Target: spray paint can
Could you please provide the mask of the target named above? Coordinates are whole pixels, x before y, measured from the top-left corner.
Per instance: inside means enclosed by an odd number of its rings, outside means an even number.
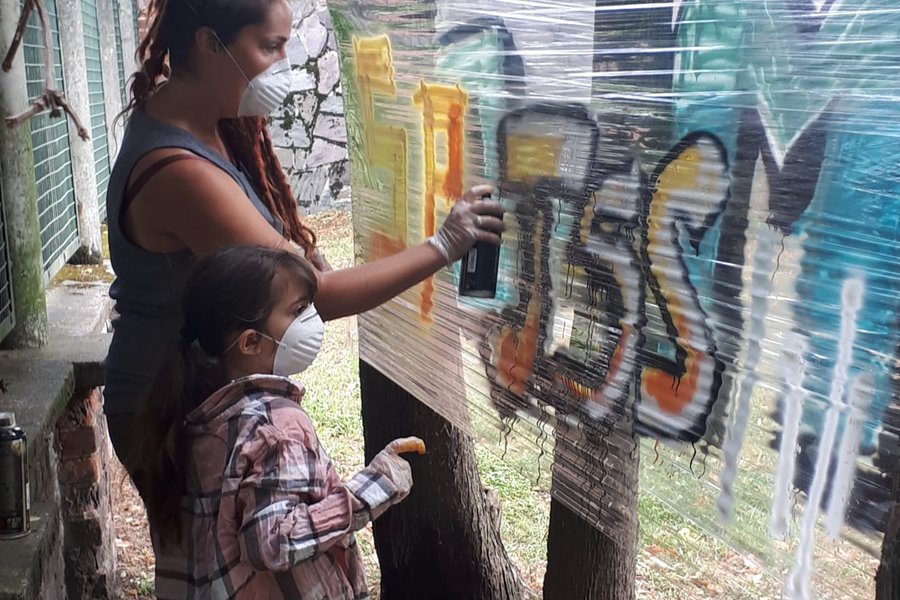
[[[0,412],[0,539],[11,539],[26,536],[30,531],[30,499],[27,464],[27,441],[25,433],[16,423],[14,414],[9,412]]]
[[[460,265],[459,287],[458,294],[462,296],[480,298],[494,298],[496,294],[499,267],[500,247],[479,240],[463,258]]]

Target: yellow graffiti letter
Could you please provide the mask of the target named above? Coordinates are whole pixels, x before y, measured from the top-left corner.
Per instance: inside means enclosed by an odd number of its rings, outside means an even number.
[[[436,197],[441,194],[447,207],[462,195],[464,163],[464,118],[468,103],[467,95],[460,87],[426,83],[422,81],[418,90],[413,97],[414,103],[422,112],[424,151],[424,233],[426,237],[434,235],[436,227]],[[420,313],[423,319],[430,320],[433,303],[434,282],[430,277],[423,285],[420,306]],[[438,156],[447,158],[439,163]],[[445,152],[439,152],[439,147],[445,148]]]
[[[387,170],[392,176],[392,222],[387,225],[388,231],[384,233],[377,232],[373,234],[373,255],[377,258],[393,254],[405,248],[407,244],[407,138],[404,128],[378,122],[376,106],[376,95],[386,96],[388,100],[396,98],[396,86],[394,78],[390,40],[386,35],[374,37],[353,39],[353,55],[355,67],[355,79],[359,95],[365,133],[365,157],[370,168]]]

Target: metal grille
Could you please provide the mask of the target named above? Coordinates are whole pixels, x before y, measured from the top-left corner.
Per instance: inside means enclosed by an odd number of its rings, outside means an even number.
[[[113,0],[114,21],[116,44],[116,52],[119,88],[122,106],[124,108],[126,104],[127,96],[126,90],[127,84],[126,80],[124,54],[120,17],[120,7],[119,0]]]
[[[82,12],[87,82],[89,93],[91,128],[91,139],[93,147],[93,156],[97,185],[97,201],[101,221],[106,219],[106,193],[110,174],[109,153],[106,116],[99,28],[96,0],[81,0]]]
[[[5,216],[3,204],[3,196],[2,183],[0,183],[0,341],[2,341],[11,330],[14,325],[14,314],[11,284],[11,277],[9,269]]]
[[[46,278],[52,277],[77,248],[78,242],[76,207],[68,134],[69,125],[65,117],[53,118],[45,112],[30,120],[33,145],[43,266]],[[23,45],[28,95],[32,98],[41,94],[43,87],[43,45],[39,22],[35,13],[31,14],[24,38]],[[51,29],[51,38],[55,60],[55,81],[61,92],[64,88],[56,5],[56,0],[44,0]]]
[[[133,0],[128,1],[132,1],[133,7],[132,6],[133,22],[134,38],[135,48],[139,47],[140,43],[139,20],[141,9],[141,2]]]

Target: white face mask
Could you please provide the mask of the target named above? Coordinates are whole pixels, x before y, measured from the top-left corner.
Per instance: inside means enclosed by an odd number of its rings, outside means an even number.
[[[248,83],[242,95],[238,111],[238,117],[265,117],[282,104],[290,91],[293,81],[293,74],[290,62],[285,58],[277,61],[251,81],[247,76],[228,49],[222,44],[227,54]]]
[[[272,374],[285,377],[301,373],[311,365],[320,350],[324,334],[324,324],[313,305],[311,304],[301,314],[297,316],[284,333],[280,341],[260,332],[277,345]]]

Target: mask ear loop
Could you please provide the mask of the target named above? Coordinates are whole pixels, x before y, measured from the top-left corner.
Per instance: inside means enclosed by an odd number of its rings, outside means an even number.
[[[213,34],[218,41],[222,48],[231,60],[237,69],[241,74],[247,82],[248,86],[252,84],[252,81],[248,77],[226,46],[219,36],[217,32],[210,28]]]
[[[214,28],[208,27],[222,48],[249,85],[251,81],[230,52]],[[191,11],[196,17],[199,24],[203,25],[203,20],[199,13],[194,6],[189,0],[185,0],[185,3]]]
[[[229,352],[237,345],[240,340],[240,334],[228,347],[224,349],[222,353],[218,356],[224,356]],[[274,342],[277,347],[281,343],[270,336],[264,333],[257,330],[254,330],[255,333]]]

